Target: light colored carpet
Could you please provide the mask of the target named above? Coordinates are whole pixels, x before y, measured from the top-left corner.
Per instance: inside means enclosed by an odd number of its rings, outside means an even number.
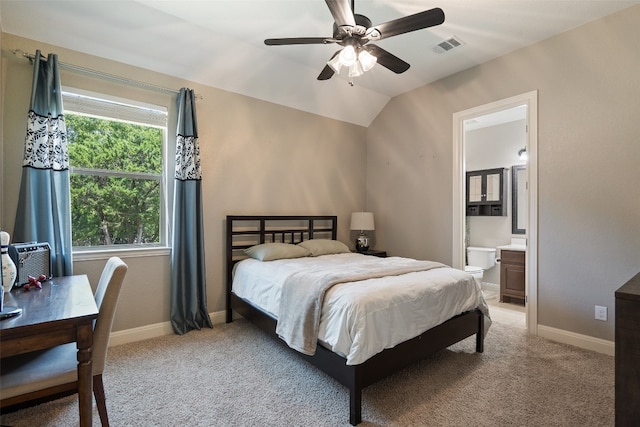
[[[104,379],[111,426],[348,426],[348,392],[345,388],[245,321],[239,319],[230,324],[215,325],[213,329],[191,332],[183,336],[169,336],[111,348]],[[507,310],[492,307],[494,322],[486,338],[484,354],[474,353],[474,338],[468,339],[365,389],[363,393],[363,426],[612,426],[614,422],[614,361],[612,357],[571,347],[526,334],[522,316],[511,316]],[[14,426],[76,426],[78,421],[76,396],[0,416],[0,424]],[[101,425],[94,405],[94,425]]]

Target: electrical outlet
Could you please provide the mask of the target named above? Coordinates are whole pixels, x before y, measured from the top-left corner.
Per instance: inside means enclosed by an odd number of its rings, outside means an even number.
[[[596,305],[595,308],[595,318],[596,320],[607,321],[607,307],[603,306],[600,306]]]

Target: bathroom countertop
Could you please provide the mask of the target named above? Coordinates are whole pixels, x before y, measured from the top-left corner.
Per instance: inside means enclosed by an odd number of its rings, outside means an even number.
[[[497,249],[501,250],[520,251],[526,251],[526,245],[516,244],[511,244],[507,245],[497,246]]]

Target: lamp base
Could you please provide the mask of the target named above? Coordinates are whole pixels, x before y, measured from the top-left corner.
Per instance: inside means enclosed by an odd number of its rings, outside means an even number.
[[[368,236],[363,233],[361,233],[357,238],[355,244],[356,251],[362,253],[362,252],[366,252],[368,251],[370,246],[369,244],[369,240]]]

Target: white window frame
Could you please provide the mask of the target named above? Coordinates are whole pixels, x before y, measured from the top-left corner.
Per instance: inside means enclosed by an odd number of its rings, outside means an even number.
[[[169,211],[169,193],[168,177],[169,173],[168,152],[168,107],[117,97],[102,93],[97,93],[70,87],[63,87],[62,92],[65,115],[69,113],[155,127],[163,129],[162,154],[162,172],[159,178],[160,184],[160,242],[155,244],[134,245],[128,244],[93,246],[74,246],[72,249],[74,260],[100,260],[113,255],[124,257],[136,257],[166,255],[170,254]],[[158,178],[157,174],[133,172],[104,171],[105,176],[132,178]],[[70,166],[70,174],[100,175],[102,173],[92,170]],[[100,102],[106,102],[114,107],[108,109],[109,114],[105,114],[106,110],[100,108]],[[98,100],[94,104],[91,100]],[[81,102],[72,102],[73,99]]]

